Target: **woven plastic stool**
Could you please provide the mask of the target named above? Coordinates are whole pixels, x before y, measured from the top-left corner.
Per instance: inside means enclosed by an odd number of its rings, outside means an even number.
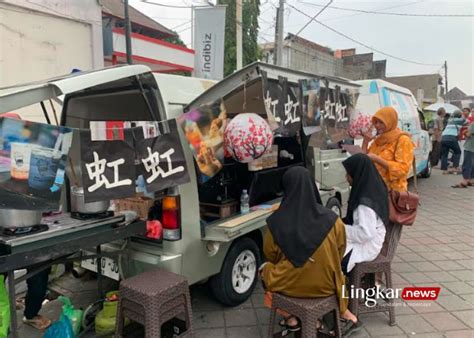
[[[335,295],[323,298],[294,298],[275,293],[273,295],[268,337],[274,337],[274,328],[276,320],[276,310],[278,309],[283,310],[298,318],[301,322],[302,327],[301,334],[302,337],[313,338],[317,337],[318,332],[317,327],[317,320],[321,318],[329,312],[333,312],[334,316],[335,328],[336,337],[341,337],[341,332],[338,300]]]
[[[161,338],[161,326],[181,313],[185,313],[186,329],[179,337],[194,337],[193,328],[191,301],[188,284],[185,277],[160,269],[146,272],[128,279],[122,281],[119,290],[120,293],[116,327],[116,337],[122,337],[124,328],[124,318],[126,317],[144,326],[146,338]]]
[[[393,288],[392,282],[391,263],[395,255],[402,232],[403,226],[399,224],[390,223],[386,228],[385,241],[380,253],[376,259],[370,262],[357,263],[350,273],[349,281],[356,290],[362,287],[362,278],[367,274],[380,272],[385,275],[386,283],[386,287],[390,289]],[[349,299],[349,307],[352,313],[357,317],[361,314],[365,313],[384,312],[388,312],[389,316],[389,324],[392,326],[396,325],[396,319],[395,308],[393,299],[383,300],[378,301],[376,305],[371,307],[366,306],[362,299]],[[349,289],[351,285],[348,286]]]

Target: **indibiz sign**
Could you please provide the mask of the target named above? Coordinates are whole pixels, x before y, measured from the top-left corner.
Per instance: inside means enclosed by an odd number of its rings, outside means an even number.
[[[216,7],[195,8],[195,30],[194,34],[195,46],[195,76],[208,79],[219,80],[223,78],[224,62],[225,17],[225,6],[214,6]]]

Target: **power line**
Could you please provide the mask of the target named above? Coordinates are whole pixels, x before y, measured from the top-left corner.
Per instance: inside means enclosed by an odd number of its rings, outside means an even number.
[[[428,64],[410,60],[400,57],[389,54],[369,46],[368,45],[353,38],[327,25],[316,19],[310,18],[312,17],[287,2],[287,5],[291,7],[297,11],[301,14],[309,18],[313,21],[317,23],[339,35],[347,39],[368,49],[378,53],[397,60],[405,62],[410,63],[426,66],[438,66],[441,64]]]
[[[150,0],[139,0],[142,2],[153,5],[170,8],[187,9],[203,7],[211,7],[207,5],[186,6],[182,6],[166,4],[159,3],[148,1]]]
[[[302,27],[295,35],[295,37],[299,35],[306,27],[328,7],[333,1],[334,0],[330,0],[317,14]]]
[[[332,9],[344,11],[354,12],[368,14],[389,15],[396,16],[419,17],[474,17],[474,15],[470,14],[423,14],[407,13],[385,12],[377,11],[363,10],[352,8],[346,8],[334,6],[330,6],[329,8]],[[316,7],[322,7],[324,6],[303,1],[299,1],[300,3]]]
[[[173,31],[180,27],[184,26],[191,23],[191,20],[189,20],[176,26],[172,28],[169,29]]]
[[[404,7],[422,3],[423,2],[427,1],[425,0],[419,0],[421,1],[417,1],[409,3],[405,3],[392,6],[388,7],[380,8],[376,10],[378,11]],[[349,15],[341,16],[330,18],[323,20],[323,22],[333,21],[351,17],[359,16],[367,13],[357,13]]]

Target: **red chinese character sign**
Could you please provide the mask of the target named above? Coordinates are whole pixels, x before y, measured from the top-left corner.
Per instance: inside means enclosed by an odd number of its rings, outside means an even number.
[[[273,133],[268,124],[264,119],[257,115],[252,113],[242,113],[234,117],[228,124],[225,130],[224,137],[224,141],[226,153],[233,157],[237,162],[247,163],[257,159],[271,151],[273,140]]]

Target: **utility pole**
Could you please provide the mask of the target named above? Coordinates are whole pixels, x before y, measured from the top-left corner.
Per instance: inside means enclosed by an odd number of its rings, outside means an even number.
[[[277,65],[281,66],[282,64],[283,42],[284,13],[284,0],[280,0],[279,2],[279,6],[277,10],[276,22],[275,29],[275,35],[274,64]]]
[[[242,67],[242,0],[237,0],[236,3],[236,65],[237,70],[241,69]]]
[[[448,92],[448,71],[447,62],[446,60],[444,64],[445,72],[445,99],[446,99]],[[449,100],[448,101],[449,103]]]
[[[129,9],[128,0],[124,0],[124,10],[125,32],[126,48],[127,64],[133,64],[132,57],[131,34],[131,27],[129,13]]]
[[[191,49],[194,49],[194,8],[192,0],[191,3]]]

